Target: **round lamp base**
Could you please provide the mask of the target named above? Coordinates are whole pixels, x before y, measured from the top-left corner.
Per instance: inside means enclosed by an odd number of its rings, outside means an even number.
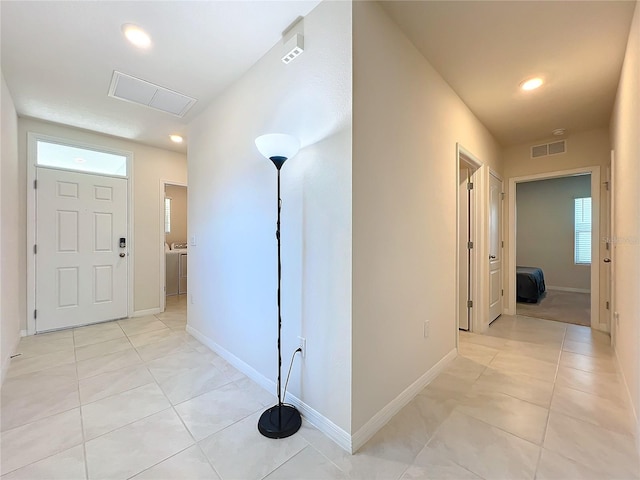
[[[258,429],[263,436],[276,439],[288,437],[296,433],[301,428],[301,417],[299,412],[295,407],[288,405],[275,405],[264,412],[261,416],[258,423]]]

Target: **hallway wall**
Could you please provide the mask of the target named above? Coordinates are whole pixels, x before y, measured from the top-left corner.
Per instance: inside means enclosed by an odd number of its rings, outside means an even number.
[[[619,322],[614,325],[616,342],[615,349],[630,394],[636,417],[638,434],[636,439],[640,438],[640,425],[638,417],[640,410],[640,300],[640,209],[640,128],[640,34],[640,2],[636,2],[636,6],[614,109],[611,121],[611,136],[615,159],[613,169],[615,213],[613,239],[613,251],[615,267],[614,282],[615,287],[614,308],[619,315]]]
[[[26,294],[25,288],[26,280],[24,265],[20,261],[23,257],[18,253],[22,250],[19,236],[21,222],[17,206],[19,202],[18,147],[17,140],[18,120],[14,104],[4,77],[0,70],[1,84],[0,100],[1,104],[1,123],[0,192],[0,206],[2,222],[0,224],[0,385],[4,379],[10,356],[13,354],[20,338],[21,325],[24,321]]]
[[[359,441],[375,430],[376,422],[408,396],[413,384],[421,381],[428,372],[456,348],[456,286],[457,142],[498,173],[502,171],[500,147],[492,136],[376,2],[354,2],[353,63],[354,90],[353,170],[353,394],[352,428]],[[424,321],[429,321],[429,338],[423,336]],[[488,182],[488,171],[486,167],[483,172]]]
[[[273,164],[259,153],[253,140],[264,133],[287,133],[295,135],[304,147],[282,167],[282,343],[284,376],[299,336],[306,337],[307,352],[304,358],[297,356],[287,391],[302,402],[303,413],[345,448],[350,449],[351,399],[351,58],[351,2],[322,2],[292,30],[304,34],[305,52],[288,64],[282,63],[283,44],[279,42],[189,125],[189,194],[188,229],[197,239],[196,246],[189,246],[189,286],[193,301],[188,306],[189,331],[270,391],[275,391],[277,368],[276,240],[274,236],[276,217],[276,171]]]

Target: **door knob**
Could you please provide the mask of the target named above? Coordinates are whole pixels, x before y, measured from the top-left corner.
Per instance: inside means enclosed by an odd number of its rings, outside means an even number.
[[[610,263],[611,261],[611,259],[609,258],[605,258],[603,259],[604,263]]]
[[[489,258],[491,260],[496,259],[497,257],[493,255],[490,255]]]
[[[125,257],[126,254],[125,253],[121,253],[118,255],[122,258]]]

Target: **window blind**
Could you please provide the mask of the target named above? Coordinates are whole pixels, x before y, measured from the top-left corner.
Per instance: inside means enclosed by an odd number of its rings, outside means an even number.
[[[575,264],[591,264],[591,197],[584,198],[578,198],[574,199],[575,204],[574,213],[575,250],[574,258]]]

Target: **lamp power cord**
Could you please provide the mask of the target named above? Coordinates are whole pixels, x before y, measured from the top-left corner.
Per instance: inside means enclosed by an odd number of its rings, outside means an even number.
[[[298,353],[302,353],[302,348],[299,347],[293,352],[285,384],[283,396],[283,405],[284,403],[285,398],[286,400],[286,393],[287,387],[289,380],[291,371],[295,356]]]

